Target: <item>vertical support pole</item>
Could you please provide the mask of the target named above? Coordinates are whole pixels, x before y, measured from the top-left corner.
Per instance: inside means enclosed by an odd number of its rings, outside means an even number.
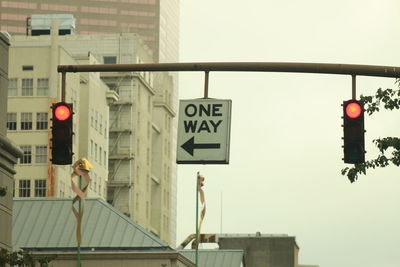
[[[199,173],[197,173],[196,178],[196,240],[195,238],[196,243],[195,260],[195,266],[198,267],[198,249],[199,245],[198,232],[199,231],[198,226],[198,211],[199,193],[199,187],[198,189],[199,184],[198,177]]]
[[[352,75],[352,99],[355,100],[356,98],[356,75]]]
[[[77,247],[77,267],[81,267],[80,250],[80,244],[81,246],[80,242],[78,242]],[[81,215],[81,199],[79,199],[78,202],[78,207],[79,215]],[[79,189],[82,190],[82,176],[79,176]]]
[[[220,211],[220,234],[222,234],[223,218],[223,193],[221,190],[221,196]]]
[[[64,102],[65,102],[66,92],[66,72],[62,72],[61,75],[62,73],[62,77],[61,92],[61,101]]]
[[[204,93],[204,97],[205,99],[208,98],[208,91],[209,75],[209,71],[205,71],[205,78]]]

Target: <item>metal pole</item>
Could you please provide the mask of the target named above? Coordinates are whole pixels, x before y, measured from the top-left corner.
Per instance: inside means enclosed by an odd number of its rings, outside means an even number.
[[[356,97],[356,75],[352,75],[352,99],[354,99],[355,101]]]
[[[62,77],[61,92],[61,101],[64,102],[65,102],[66,92],[66,73],[64,70],[62,73]]]
[[[220,234],[222,234],[223,217],[223,194],[221,190],[221,200],[220,215]]]
[[[81,267],[80,249],[80,242],[78,242],[77,249],[77,267]],[[81,199],[79,199],[78,202],[78,207],[79,215],[81,215]],[[82,176],[79,176],[79,189],[82,190]]]
[[[198,177],[199,173],[197,173],[196,180],[196,240],[195,238],[196,243],[195,260],[195,266],[198,267],[198,245],[199,247],[198,233],[199,229],[198,228],[198,209],[199,195],[198,184],[199,186]]]
[[[205,78],[204,93],[204,97],[205,99],[208,98],[208,91],[209,75],[209,71],[205,71]]]
[[[334,74],[347,75],[370,76],[400,78],[400,67],[392,66],[367,65],[345,64],[313,63],[281,62],[200,62],[198,63],[160,63],[138,64],[110,64],[88,65],[59,65],[57,69],[60,72],[128,72],[151,71],[209,71],[220,71],[257,72],[283,72],[306,73]]]

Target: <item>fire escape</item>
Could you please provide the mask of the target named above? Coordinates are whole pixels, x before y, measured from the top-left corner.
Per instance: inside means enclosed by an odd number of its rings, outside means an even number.
[[[112,82],[115,91],[119,92],[120,96],[120,100],[112,104],[110,108],[109,145],[109,165],[108,188],[108,202],[115,206],[117,200],[120,198],[123,190],[127,192],[129,200],[131,198],[130,193],[131,195],[130,189],[133,184],[133,172],[132,168],[133,162],[133,105],[132,96],[128,97],[120,93],[121,89],[132,90],[129,85],[123,84],[130,77],[113,77],[107,76],[107,83]],[[125,212],[128,216],[131,211],[130,205],[131,201],[128,201]]]

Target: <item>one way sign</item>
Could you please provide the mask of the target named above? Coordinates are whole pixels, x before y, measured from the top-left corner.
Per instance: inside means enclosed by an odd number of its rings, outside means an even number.
[[[177,164],[229,164],[229,158],[230,133],[231,113],[231,100],[209,99],[193,99],[191,100],[181,100],[179,110],[178,134],[177,151]]]

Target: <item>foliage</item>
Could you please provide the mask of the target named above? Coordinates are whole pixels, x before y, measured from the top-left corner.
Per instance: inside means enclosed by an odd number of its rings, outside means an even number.
[[[21,266],[34,267],[35,263],[39,263],[41,267],[47,267],[50,261],[54,260],[56,258],[54,257],[41,257],[33,256],[31,253],[21,250],[13,252],[9,252],[9,251],[1,247],[0,252],[0,267],[11,266]]]
[[[383,168],[392,164],[396,166],[400,166],[400,138],[394,137],[384,137],[386,138],[376,139],[372,142],[378,147],[380,153],[376,159],[373,159],[360,164],[355,164],[354,167],[347,167],[341,170],[342,175],[346,175],[351,182],[355,182],[358,178],[358,174],[366,174],[366,170],[370,168],[374,169],[379,167]],[[396,82],[398,89],[397,90],[389,89],[383,90],[379,88],[374,96],[360,96],[360,100],[362,100],[366,106],[365,110],[369,116],[376,112],[380,111],[382,104],[384,109],[392,110],[395,109],[400,109],[400,81],[398,78]]]

